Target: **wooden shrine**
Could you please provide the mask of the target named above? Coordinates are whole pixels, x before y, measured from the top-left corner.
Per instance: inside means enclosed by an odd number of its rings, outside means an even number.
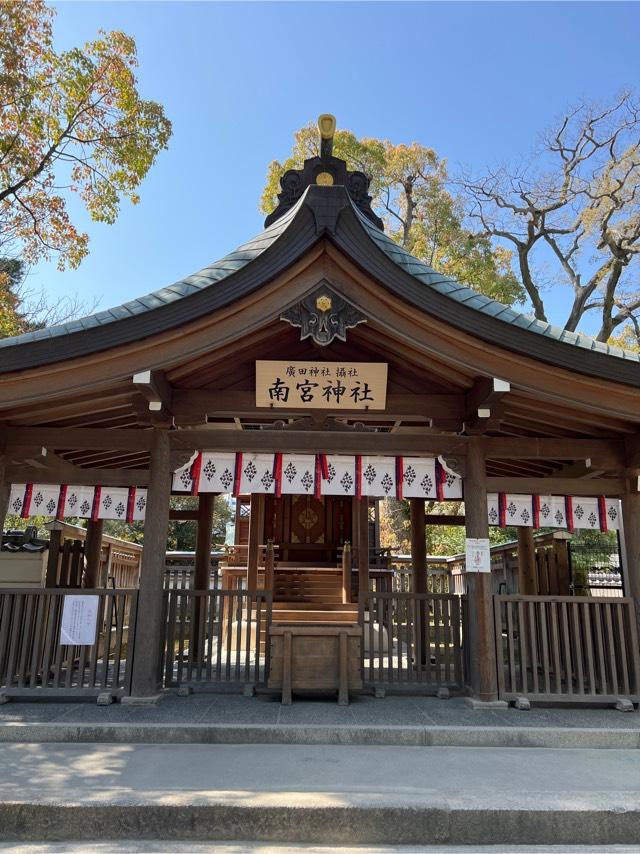
[[[453,689],[484,702],[523,696],[563,702],[637,702],[640,698],[637,617],[640,594],[640,370],[638,356],[520,314],[435,271],[391,241],[371,207],[367,177],[332,155],[332,134],[325,131],[321,155],[282,176],[279,203],[260,234],[218,262],[146,296],[80,320],[0,341],[0,512],[89,520],[85,555],[91,584],[78,594],[99,597],[94,644],[60,644],[57,627],[68,603],[62,587],[0,592],[0,692],[10,695],[86,693],[153,696],[167,687],[268,686],[270,641],[290,637],[294,665],[289,677],[272,672],[272,684],[314,682],[292,638],[305,627],[359,643],[359,674],[352,685],[445,693]],[[624,597],[580,602],[572,595],[545,596],[532,588],[533,532],[541,527],[622,532]],[[478,564],[468,563],[458,589],[435,590],[426,569],[426,501],[464,500],[464,525]],[[409,502],[412,552],[410,587],[386,589],[376,581],[376,504],[385,497]],[[96,562],[105,519],[144,523],[144,544],[138,586],[108,591],[100,585]],[[490,524],[519,527],[519,593],[494,595],[484,556]],[[165,581],[167,530],[170,517],[198,519],[198,543],[190,586],[177,591]],[[213,505],[219,494],[237,502],[237,539],[220,574],[213,578],[210,551]],[[171,496],[198,495],[197,511],[171,510]]]

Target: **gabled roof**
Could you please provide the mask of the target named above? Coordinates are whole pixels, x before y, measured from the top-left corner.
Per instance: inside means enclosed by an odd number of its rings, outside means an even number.
[[[177,327],[231,303],[261,287],[304,255],[319,239],[328,238],[369,275],[401,299],[471,335],[526,356],[582,373],[640,387],[639,355],[597,341],[585,335],[568,332],[511,309],[433,270],[392,241],[356,207],[343,186],[313,186],[308,187],[297,203],[259,235],[219,261],[171,285],[120,306],[72,322],[0,341],[0,373],[51,363],[115,347]]]

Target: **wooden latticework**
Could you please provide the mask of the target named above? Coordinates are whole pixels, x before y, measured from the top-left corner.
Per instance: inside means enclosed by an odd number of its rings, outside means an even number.
[[[554,597],[509,595],[494,597],[499,694],[501,698],[507,700],[522,696],[534,700],[581,702],[612,702],[624,697],[637,702],[640,698],[640,662],[634,604],[631,598]]]
[[[128,653],[133,650],[138,590],[96,590],[70,591],[75,595],[99,596],[96,639],[93,645],[76,646],[60,644],[60,629],[65,595],[68,591],[57,589],[5,589],[0,592],[0,690],[11,696],[94,696],[100,693],[125,694],[130,693],[131,657]]]

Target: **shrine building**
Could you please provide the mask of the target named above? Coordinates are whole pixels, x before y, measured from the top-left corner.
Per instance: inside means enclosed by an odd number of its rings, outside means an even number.
[[[392,241],[371,206],[368,177],[332,155],[335,120],[325,115],[320,119],[321,155],[282,175],[278,204],[259,235],[202,270],[130,302],[79,320],[0,341],[0,523],[9,514],[51,517],[51,537],[39,581],[28,586],[19,572],[0,588],[0,692],[5,698],[47,696],[149,698],[168,690],[273,691],[287,703],[303,692],[337,692],[342,704],[358,692],[464,694],[475,706],[498,701],[601,703],[624,707],[640,701],[637,613],[640,595],[640,368],[638,355],[530,318],[432,269]],[[621,588],[615,597],[578,589],[566,542],[582,529],[614,533],[620,545]],[[401,560],[379,545],[379,502],[392,498],[409,508],[412,553]],[[144,523],[143,555],[132,571],[115,570],[117,543],[105,551],[105,519]],[[466,528],[466,554],[436,569],[426,550],[426,527],[444,520]],[[169,519],[197,520],[197,549],[179,582],[166,550]],[[210,554],[214,501],[229,500],[235,509],[235,538],[220,558]],[[517,527],[512,575],[496,578],[497,554],[489,549],[489,526]],[[437,517],[437,503],[464,502],[455,514]],[[193,509],[172,509],[171,496],[193,497]],[[87,519],[86,535],[73,534],[76,520]]]

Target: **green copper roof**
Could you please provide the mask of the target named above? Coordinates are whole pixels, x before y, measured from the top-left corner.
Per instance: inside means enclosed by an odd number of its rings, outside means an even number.
[[[620,358],[629,359],[636,362],[640,361],[640,354],[598,341],[584,334],[566,331],[550,323],[538,320],[531,315],[519,312],[458,282],[451,278],[437,272],[420,260],[413,256],[371,223],[354,205],[353,209],[361,224],[375,244],[396,264],[412,276],[442,294],[468,307],[495,318],[528,331],[568,344]]]
[[[255,237],[224,257],[199,271],[160,289],[127,302],[119,306],[62,324],[8,338],[0,339],[0,347],[10,347],[71,334],[123,320],[173,303],[215,285],[243,268],[264,252],[280,237],[296,214],[303,202],[302,198],[298,204],[278,220]]]
[[[351,200],[343,186],[309,186],[297,203],[256,237],[222,259],[173,284],[122,305],[68,323],[0,341],[0,373],[68,359],[134,341],[176,327],[233,302],[256,289],[291,265],[322,237],[328,237],[382,285],[420,309],[486,341],[579,372],[640,386],[639,354],[598,342],[583,334],[569,332],[516,311],[437,272],[399,246],[365,216]],[[626,364],[614,363],[605,356],[612,356]]]

